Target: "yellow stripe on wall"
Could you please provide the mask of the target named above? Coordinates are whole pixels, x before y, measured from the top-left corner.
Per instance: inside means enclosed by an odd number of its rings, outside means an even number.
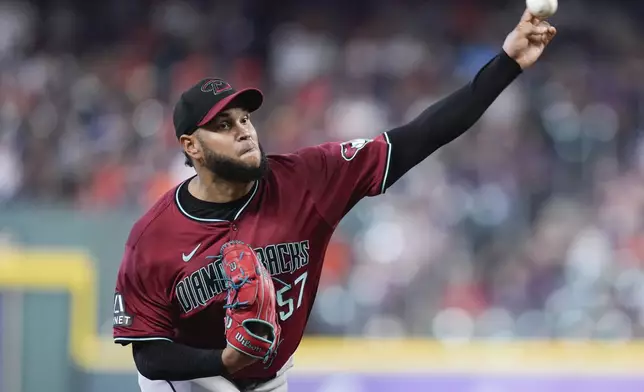
[[[3,288],[44,292],[53,291],[68,291],[71,300],[69,349],[71,356],[80,367],[90,369],[97,363],[102,362],[98,352],[93,349],[99,346],[100,340],[97,335],[97,319],[96,315],[97,297],[95,286],[97,281],[94,266],[88,255],[75,251],[35,251],[13,250],[9,249],[0,251],[0,284]]]
[[[295,371],[305,373],[337,372],[430,372],[495,373],[536,373],[635,374],[644,375],[644,342],[612,343],[528,342],[446,344],[426,339],[376,340],[309,337],[303,341],[295,356]],[[69,351],[76,365],[88,372],[133,372],[134,368],[130,348],[114,344],[111,336],[99,336],[97,314],[97,277],[93,262],[87,253],[75,250],[46,249],[42,250],[4,249],[0,251],[0,288],[36,291],[68,291],[71,299]]]
[[[305,372],[333,372],[346,370],[372,372],[385,372],[420,373],[424,372],[499,373],[598,374],[635,374],[644,375],[644,342],[639,341],[619,344],[592,342],[475,342],[459,344],[448,344],[429,339],[381,340],[368,340],[360,339],[348,340],[319,338],[306,340],[298,350],[296,357],[296,367]]]

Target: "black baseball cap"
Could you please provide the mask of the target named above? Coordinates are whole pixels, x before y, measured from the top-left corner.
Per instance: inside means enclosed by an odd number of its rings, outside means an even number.
[[[251,112],[257,110],[261,105],[263,101],[263,95],[260,90],[253,88],[248,88],[237,91],[230,84],[223,80],[218,78],[207,78],[201,80],[183,93],[175,106],[173,116],[173,120],[177,138],[185,134],[189,135],[202,126],[208,123],[219,113],[224,110],[234,101],[235,104]]]

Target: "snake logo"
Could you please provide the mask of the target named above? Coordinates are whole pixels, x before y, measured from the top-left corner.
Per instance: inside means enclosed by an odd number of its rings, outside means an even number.
[[[351,161],[356,156],[358,152],[368,144],[372,140],[368,139],[354,139],[346,142],[341,143],[341,153],[343,158],[347,161]]]
[[[204,83],[201,88],[201,92],[211,92],[215,95],[219,94],[226,91],[232,90],[230,84],[220,79],[211,79]]]

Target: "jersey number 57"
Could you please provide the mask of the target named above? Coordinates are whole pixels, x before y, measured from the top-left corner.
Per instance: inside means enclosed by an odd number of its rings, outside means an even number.
[[[301,306],[308,270],[296,278],[293,285],[287,285],[276,292],[277,305],[281,308],[287,307],[288,309],[279,311],[279,316],[281,321],[285,321],[293,315],[294,310],[299,308]],[[294,294],[292,291],[295,287],[299,287],[299,293],[296,307],[294,304]]]

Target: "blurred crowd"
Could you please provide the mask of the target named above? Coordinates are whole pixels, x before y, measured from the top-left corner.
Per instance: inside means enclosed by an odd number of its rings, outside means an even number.
[[[470,132],[442,149],[405,176],[383,196],[363,201],[343,222],[328,251],[324,275],[309,328],[310,333],[386,336],[429,335],[442,339],[525,338],[629,339],[644,336],[644,143],[640,135],[644,122],[644,47],[641,41],[644,3],[566,0],[552,21],[560,32],[542,59],[508,88]],[[520,18],[523,2],[459,0],[451,1],[236,1],[113,0],[109,2],[41,1],[0,2],[0,202],[56,203],[86,210],[149,206],[160,194],[195,172],[186,166],[172,129],[172,108],[180,92],[204,76],[219,76],[237,87],[258,86],[265,92],[266,104],[252,117],[266,151],[278,153],[325,141],[369,137],[414,118],[422,109],[469,81],[484,64],[500,50],[504,38]]]

